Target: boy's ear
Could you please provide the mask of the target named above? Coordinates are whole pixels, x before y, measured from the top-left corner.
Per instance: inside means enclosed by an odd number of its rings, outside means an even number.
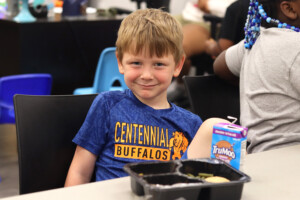
[[[299,17],[297,12],[296,11],[297,8],[293,7],[296,6],[293,2],[294,1],[282,1],[280,4],[280,8],[282,13],[288,18],[291,20],[294,20],[298,18]]]
[[[115,52],[116,56],[117,59],[119,72],[122,74],[124,74],[124,71],[123,66],[120,60],[117,52],[116,53]]]
[[[178,77],[182,69],[183,65],[185,61],[185,55],[182,55],[181,59],[179,61],[175,67],[174,74],[173,75],[174,77]]]

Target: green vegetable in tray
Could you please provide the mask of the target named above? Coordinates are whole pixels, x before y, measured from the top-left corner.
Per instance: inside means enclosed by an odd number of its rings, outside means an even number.
[[[192,175],[194,174],[188,173],[186,175],[193,178],[197,178],[204,179],[208,182],[216,183],[229,182],[230,182],[229,180],[223,177],[217,176],[212,175],[214,174],[208,173],[198,173],[198,175],[196,176]]]
[[[204,179],[210,177],[215,176],[213,174],[209,173],[198,173],[198,175],[199,177]]]
[[[193,174],[189,173],[185,174],[190,177],[195,178],[195,176]]]
[[[203,179],[214,176],[213,174],[209,173],[198,173],[198,175],[196,176],[192,175],[194,174],[188,173],[186,175],[193,178],[199,178]]]

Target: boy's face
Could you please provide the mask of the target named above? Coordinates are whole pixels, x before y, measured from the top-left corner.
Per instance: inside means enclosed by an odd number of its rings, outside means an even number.
[[[177,65],[175,62],[172,54],[168,54],[158,58],[155,54],[151,57],[149,53],[143,50],[138,56],[128,52],[124,52],[122,62],[119,58],[117,54],[117,56],[120,74],[124,74],[125,81],[127,85],[139,100],[145,104],[152,107],[156,109],[161,109],[168,108],[169,104],[167,100],[167,89],[171,82],[173,77],[177,77],[180,73],[185,57],[184,59],[184,55]]]

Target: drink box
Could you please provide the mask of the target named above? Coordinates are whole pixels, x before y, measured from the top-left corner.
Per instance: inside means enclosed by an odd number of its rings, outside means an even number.
[[[229,123],[219,123],[214,125],[213,130],[212,139],[211,158],[215,158],[220,159],[228,163],[235,168],[238,169],[243,165],[243,161],[246,154],[246,150],[247,136],[248,129],[244,127],[237,125]]]

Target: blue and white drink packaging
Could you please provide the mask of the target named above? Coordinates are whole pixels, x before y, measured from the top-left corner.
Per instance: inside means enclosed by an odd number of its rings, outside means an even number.
[[[213,130],[212,139],[211,158],[215,158],[220,159],[228,163],[235,168],[238,169],[243,165],[243,161],[246,154],[246,150],[247,136],[248,129],[244,127],[230,123],[219,123],[214,125]]]

